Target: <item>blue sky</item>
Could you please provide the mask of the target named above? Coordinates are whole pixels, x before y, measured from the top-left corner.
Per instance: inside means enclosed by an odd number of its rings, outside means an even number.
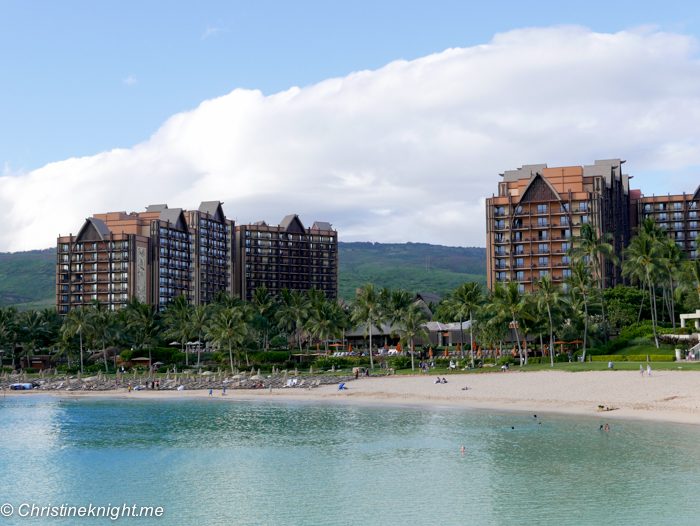
[[[489,42],[495,33],[523,27],[579,24],[600,32],[613,32],[650,23],[664,30],[698,35],[700,3],[684,1],[646,2],[591,1],[587,2],[538,1],[531,2],[387,1],[308,1],[286,2],[258,1],[221,2],[143,1],[21,1],[0,1],[0,161],[14,171],[27,171],[64,158],[91,155],[114,148],[127,148],[147,139],[170,115],[196,107],[203,100],[227,94],[237,87],[261,90],[265,95],[366,69],[375,70],[396,59],[410,60],[455,47],[466,47]]]
[[[285,214],[298,213],[309,224],[316,220],[333,222],[344,241],[423,242],[461,246],[485,245],[484,199],[494,192],[499,172],[542,161],[552,166],[592,164],[595,159],[623,158],[634,185],[647,193],[694,191],[700,181],[700,4],[671,0],[663,2],[502,2],[410,1],[296,2],[0,1],[0,225],[0,251],[52,247],[58,234],[76,233],[87,216],[109,210],[139,211],[152,202],[191,208],[206,200],[223,200],[226,214],[241,223],[263,219],[275,225]],[[45,214],[52,215],[54,232],[46,228]]]

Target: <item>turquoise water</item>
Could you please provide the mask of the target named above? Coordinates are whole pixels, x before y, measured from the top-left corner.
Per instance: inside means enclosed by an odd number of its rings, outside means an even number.
[[[477,412],[449,409],[395,408],[291,403],[237,402],[218,400],[178,401],[66,400],[61,404],[53,397],[10,397],[0,403],[0,465],[3,475],[0,487],[0,504],[12,503],[16,514],[0,520],[0,524],[320,525],[356,524],[361,525],[426,524],[436,525],[609,524],[699,524],[700,517],[695,504],[700,493],[700,468],[695,458],[700,430],[691,426],[615,421],[609,434],[597,430],[603,419],[554,416]],[[130,505],[163,507],[162,518],[18,518],[16,511],[22,502],[45,506]]]

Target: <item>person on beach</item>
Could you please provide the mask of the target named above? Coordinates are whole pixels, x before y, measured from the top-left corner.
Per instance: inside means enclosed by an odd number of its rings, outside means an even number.
[[[613,362],[611,361],[609,361],[608,368],[609,366],[609,370],[613,370]]]
[[[224,385],[223,388],[222,396],[225,396],[226,392],[226,388]]]
[[[644,369],[643,365],[640,365],[640,373],[643,379],[644,375]]]
[[[439,376],[438,376],[434,383],[436,384],[440,384],[441,383],[440,378]]]
[[[607,423],[605,426],[605,431],[608,432],[609,432],[610,428],[610,427]]]
[[[210,389],[209,393],[209,397],[213,397],[213,389]]]
[[[604,427],[601,423],[599,430],[599,431],[603,431],[604,429]]]
[[[441,383],[444,384],[448,383],[446,379],[446,377],[445,379],[443,376],[442,381]]]
[[[356,380],[358,379],[359,375],[359,370],[356,370],[355,372],[355,376]]]
[[[647,373],[648,377],[651,377],[652,375],[652,370],[650,364],[648,364],[647,367]]]

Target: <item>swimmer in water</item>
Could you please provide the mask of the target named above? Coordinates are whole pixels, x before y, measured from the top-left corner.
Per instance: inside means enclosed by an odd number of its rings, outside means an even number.
[[[464,455],[466,450],[465,446],[462,446],[461,450],[461,454]]]
[[[539,424],[538,422],[539,427],[542,427],[541,421]]]
[[[514,427],[511,427],[512,430],[514,430]]]
[[[607,423],[605,426],[605,431],[608,432],[609,432],[610,428],[610,427]]]
[[[604,426],[602,425],[600,425],[599,431],[604,430]]]

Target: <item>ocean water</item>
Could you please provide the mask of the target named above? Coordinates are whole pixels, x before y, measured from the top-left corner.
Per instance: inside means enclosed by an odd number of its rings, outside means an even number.
[[[697,459],[700,429],[690,426],[612,420],[609,434],[597,429],[606,419],[508,413],[423,408],[294,403],[240,402],[219,399],[182,401],[79,400],[34,396],[0,398],[0,504],[12,504],[14,515],[0,518],[0,524],[24,524],[313,525],[462,525],[699,524],[700,464]],[[19,518],[21,504],[52,506],[163,507],[162,517],[46,517]]]

